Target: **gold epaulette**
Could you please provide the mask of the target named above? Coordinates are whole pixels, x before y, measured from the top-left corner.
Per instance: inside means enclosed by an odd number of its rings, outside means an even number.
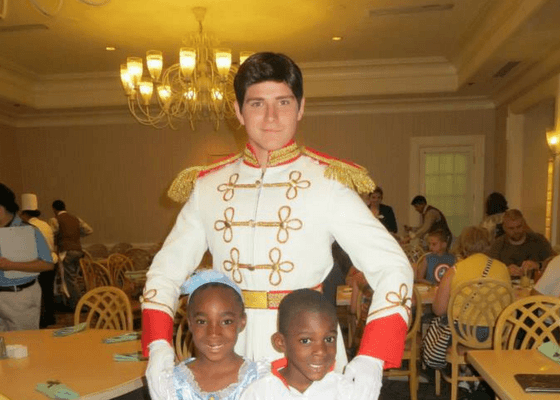
[[[209,173],[219,169],[233,162],[241,157],[243,153],[240,153],[226,158],[208,166],[197,166],[188,168],[179,173],[172,183],[168,191],[168,197],[174,201],[182,203],[188,201],[189,198],[194,188],[197,179]]]
[[[302,153],[314,159],[327,166],[324,175],[326,178],[335,180],[349,188],[361,194],[370,193],[375,189],[376,185],[369,175],[367,169],[359,165],[339,160],[317,152],[303,146]]]

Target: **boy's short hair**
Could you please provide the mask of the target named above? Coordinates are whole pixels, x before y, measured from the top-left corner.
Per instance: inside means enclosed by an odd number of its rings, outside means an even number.
[[[428,237],[434,237],[438,238],[441,242],[447,242],[448,240],[448,236],[443,230],[439,229],[438,229],[428,233]]]
[[[337,321],[337,314],[335,306],[330,302],[320,293],[311,289],[300,289],[292,292],[285,297],[280,303],[278,311],[278,331],[284,335],[288,334],[290,330],[290,324],[296,317],[299,313],[305,311],[310,312],[323,313]]]
[[[234,79],[234,88],[240,112],[242,109],[245,96],[247,90],[251,85],[267,81],[284,82],[289,86],[297,100],[299,107],[303,96],[303,80],[301,71],[294,61],[284,54],[268,52],[260,52],[252,55],[242,63]]]

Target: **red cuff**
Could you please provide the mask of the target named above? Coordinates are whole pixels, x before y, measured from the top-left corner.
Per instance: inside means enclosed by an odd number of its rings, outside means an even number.
[[[377,358],[383,360],[385,369],[394,368],[399,368],[401,364],[407,332],[407,325],[402,317],[398,314],[393,314],[385,317],[373,320],[366,325],[360,345],[358,355],[365,355]]]
[[[148,345],[152,342],[159,339],[166,339],[172,346],[173,330],[173,319],[166,313],[159,310],[147,309],[142,311],[142,345],[143,355],[147,358],[149,353],[148,349]]]

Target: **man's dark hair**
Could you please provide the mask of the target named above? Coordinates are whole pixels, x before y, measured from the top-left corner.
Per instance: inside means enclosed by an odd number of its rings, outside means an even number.
[[[419,195],[414,197],[411,203],[411,205],[419,205],[423,204],[423,205],[427,204],[427,201],[425,197],[421,195]]]
[[[335,306],[330,302],[320,293],[311,289],[300,289],[292,292],[285,297],[280,303],[278,311],[278,331],[286,336],[289,332],[291,322],[296,318],[299,313],[303,311],[327,314],[330,317],[336,322],[337,320],[337,314]]]
[[[502,213],[508,210],[508,204],[506,199],[501,193],[497,192],[492,192],[488,197],[486,201],[486,215],[492,215]]]
[[[66,210],[66,208],[65,203],[61,200],[55,200],[52,204],[52,208],[56,210],[57,211],[62,211]]]
[[[34,217],[36,218],[40,216],[41,214],[40,210],[23,210],[22,213],[28,215],[30,217]]]
[[[19,206],[16,202],[14,192],[4,184],[0,183],[0,206],[2,206],[11,214],[15,214],[19,210]]]
[[[262,52],[254,54],[245,60],[241,65],[234,79],[234,87],[238,104],[241,112],[243,106],[245,95],[247,90],[251,85],[267,81],[285,82],[291,89],[300,107],[303,96],[303,80],[301,71],[294,61],[284,54],[268,52]]]
[[[377,193],[382,197],[383,197],[383,191],[381,187],[380,186],[376,186],[372,193],[372,194]]]
[[[190,296],[187,306],[188,313],[191,313],[192,309],[193,300],[203,292],[207,289],[214,287],[227,288],[234,296],[235,300],[241,308],[242,316],[245,312],[245,309],[243,300],[237,291],[230,286],[219,282],[210,282],[201,286],[194,291]]]

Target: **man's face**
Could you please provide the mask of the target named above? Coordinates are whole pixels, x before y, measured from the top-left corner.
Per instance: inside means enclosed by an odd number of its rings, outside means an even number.
[[[522,218],[518,219],[513,220],[509,219],[504,219],[503,223],[503,227],[504,231],[508,238],[512,241],[517,242],[523,239],[525,235],[525,230]]]
[[[414,204],[413,206],[416,211],[421,214],[422,214],[423,210],[424,210],[425,204]]]
[[[278,333],[273,336],[273,340],[285,355],[288,360],[288,366],[280,372],[289,384],[302,393],[310,386],[312,382],[321,380],[330,370],[334,364],[336,355],[337,329],[337,321],[326,313],[306,311],[300,311],[290,323],[289,333],[285,335]]]
[[[296,132],[297,126],[303,115],[305,99],[301,99],[301,104],[298,108],[298,103],[290,87],[284,82],[266,81],[248,86],[241,112],[237,101],[235,105],[236,115],[241,124],[245,126],[248,136],[248,141],[255,150],[257,158],[261,163],[266,162],[269,151],[277,150],[283,147],[292,140]]]

